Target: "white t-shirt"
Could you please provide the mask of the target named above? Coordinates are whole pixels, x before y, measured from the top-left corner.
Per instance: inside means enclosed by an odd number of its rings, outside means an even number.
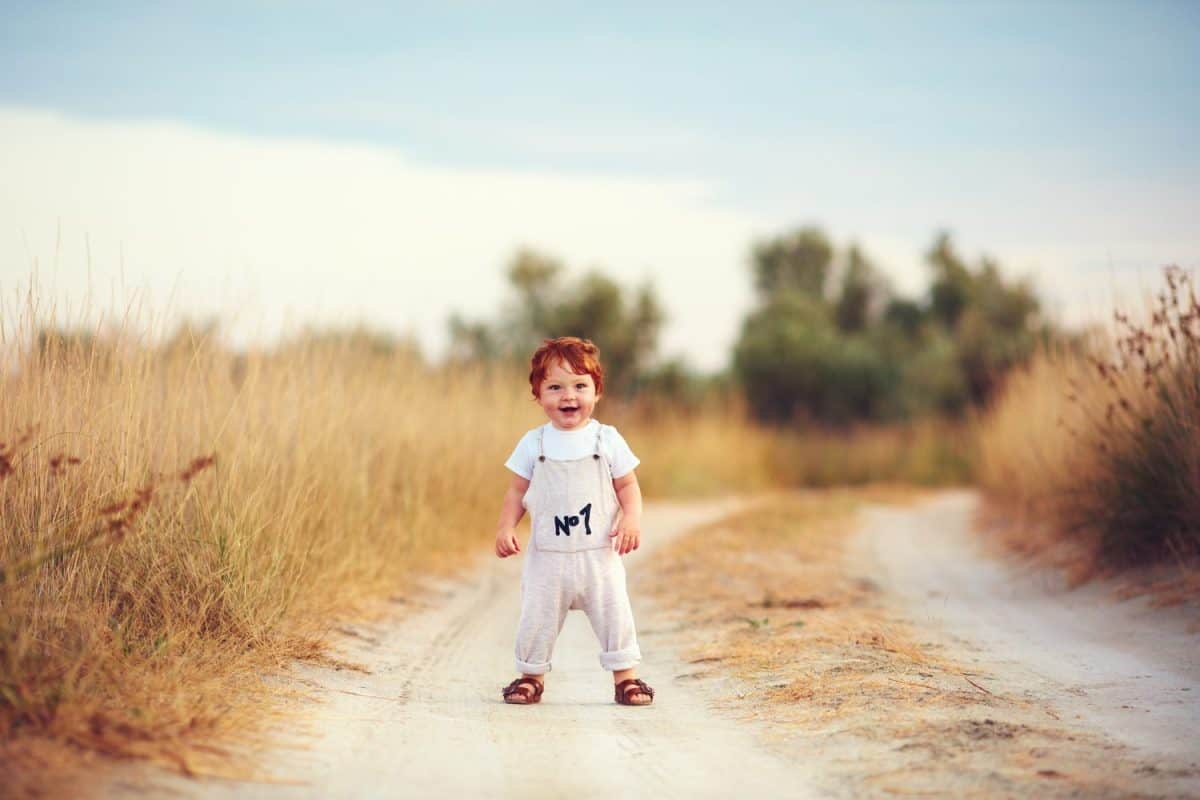
[[[505,464],[508,469],[526,479],[530,479],[539,454],[538,437],[541,431],[543,452],[547,459],[562,460],[573,460],[593,454],[599,422],[592,419],[581,429],[568,431],[556,429],[550,422],[526,432]],[[601,452],[609,465],[613,479],[624,477],[639,465],[640,461],[614,426],[604,425],[601,440]]]

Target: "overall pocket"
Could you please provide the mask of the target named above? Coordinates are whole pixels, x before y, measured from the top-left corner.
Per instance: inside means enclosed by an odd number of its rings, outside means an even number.
[[[606,465],[602,460],[589,458],[573,461],[546,461],[537,463],[525,501],[531,516],[534,546],[539,550],[554,552],[570,552],[611,547],[610,533],[619,508]]]
[[[547,509],[533,519],[533,534],[538,550],[569,552],[603,547],[608,541],[607,515],[596,513],[596,503],[587,502],[577,508]]]

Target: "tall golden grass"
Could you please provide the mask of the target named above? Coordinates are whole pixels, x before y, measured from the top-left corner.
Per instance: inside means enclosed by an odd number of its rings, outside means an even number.
[[[534,409],[509,378],[431,369],[405,356],[378,356],[347,342],[298,342],[271,353],[236,355],[204,341],[168,349],[147,347],[128,337],[108,341],[47,338],[4,381],[0,421],[4,473],[0,478],[0,563],[6,568],[0,587],[0,721],[10,733],[25,731],[114,754],[176,754],[182,738],[237,729],[247,720],[235,713],[246,697],[262,691],[260,675],[294,659],[318,656],[332,618],[404,588],[416,569],[489,536],[504,481],[497,470],[517,432],[535,423]]]
[[[193,743],[231,741],[262,724],[258,702],[276,696],[264,676],[278,673],[297,659],[325,659],[327,635],[338,618],[363,612],[382,598],[409,590],[416,576],[461,564],[465,553],[487,553],[507,476],[501,465],[522,432],[544,420],[521,375],[464,366],[431,367],[406,350],[379,349],[361,336],[302,336],[267,351],[235,352],[204,336],[178,335],[161,344],[143,334],[57,335],[30,316],[21,328],[3,330],[7,369],[0,390],[0,722],[0,761],[13,762],[25,742],[44,742],[114,755],[165,759],[185,769],[202,768],[204,752]],[[644,407],[641,411],[603,402],[598,416],[618,424],[644,461],[639,472],[648,497],[750,491],[774,486],[901,478],[936,479],[942,455],[927,455],[937,430],[862,432],[845,441],[834,434],[789,434],[752,425],[736,403],[686,417]]]
[[[980,482],[997,501],[1023,512],[1027,518],[1047,520],[1050,536],[1042,540],[1047,546],[1062,537],[1078,543],[1093,560],[1092,568],[1106,569],[1195,557],[1200,553],[1200,304],[1192,276],[1174,267],[1165,271],[1165,286],[1150,306],[1143,324],[1118,311],[1115,333],[1096,339],[1084,353],[1074,349],[1045,350],[1029,366],[1010,377],[1005,391],[980,424],[978,468]]]
[[[751,423],[744,402],[711,403],[697,413],[674,415],[655,411],[653,398],[632,408],[617,408],[611,418],[632,436],[645,465],[639,469],[639,479],[649,496],[694,496],[734,491],[742,492],[781,487],[822,487],[897,482],[927,486],[961,485],[972,482],[974,447],[971,425],[965,421],[934,419],[842,429],[816,427],[774,427]]]

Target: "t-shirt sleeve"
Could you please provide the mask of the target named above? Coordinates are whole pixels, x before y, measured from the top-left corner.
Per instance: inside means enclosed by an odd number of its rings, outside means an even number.
[[[626,476],[640,464],[640,460],[633,452],[625,440],[615,427],[608,426],[604,434],[604,439],[610,462],[612,478],[616,479]]]
[[[505,467],[514,473],[528,480],[532,477],[534,461],[537,455],[537,430],[534,429],[523,436],[516,446],[513,452],[505,463]]]

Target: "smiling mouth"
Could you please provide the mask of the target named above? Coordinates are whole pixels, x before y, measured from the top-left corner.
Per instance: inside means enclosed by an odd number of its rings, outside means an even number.
[[[560,412],[567,413],[571,413],[576,412],[580,409],[576,406],[577,407],[560,407]]]

